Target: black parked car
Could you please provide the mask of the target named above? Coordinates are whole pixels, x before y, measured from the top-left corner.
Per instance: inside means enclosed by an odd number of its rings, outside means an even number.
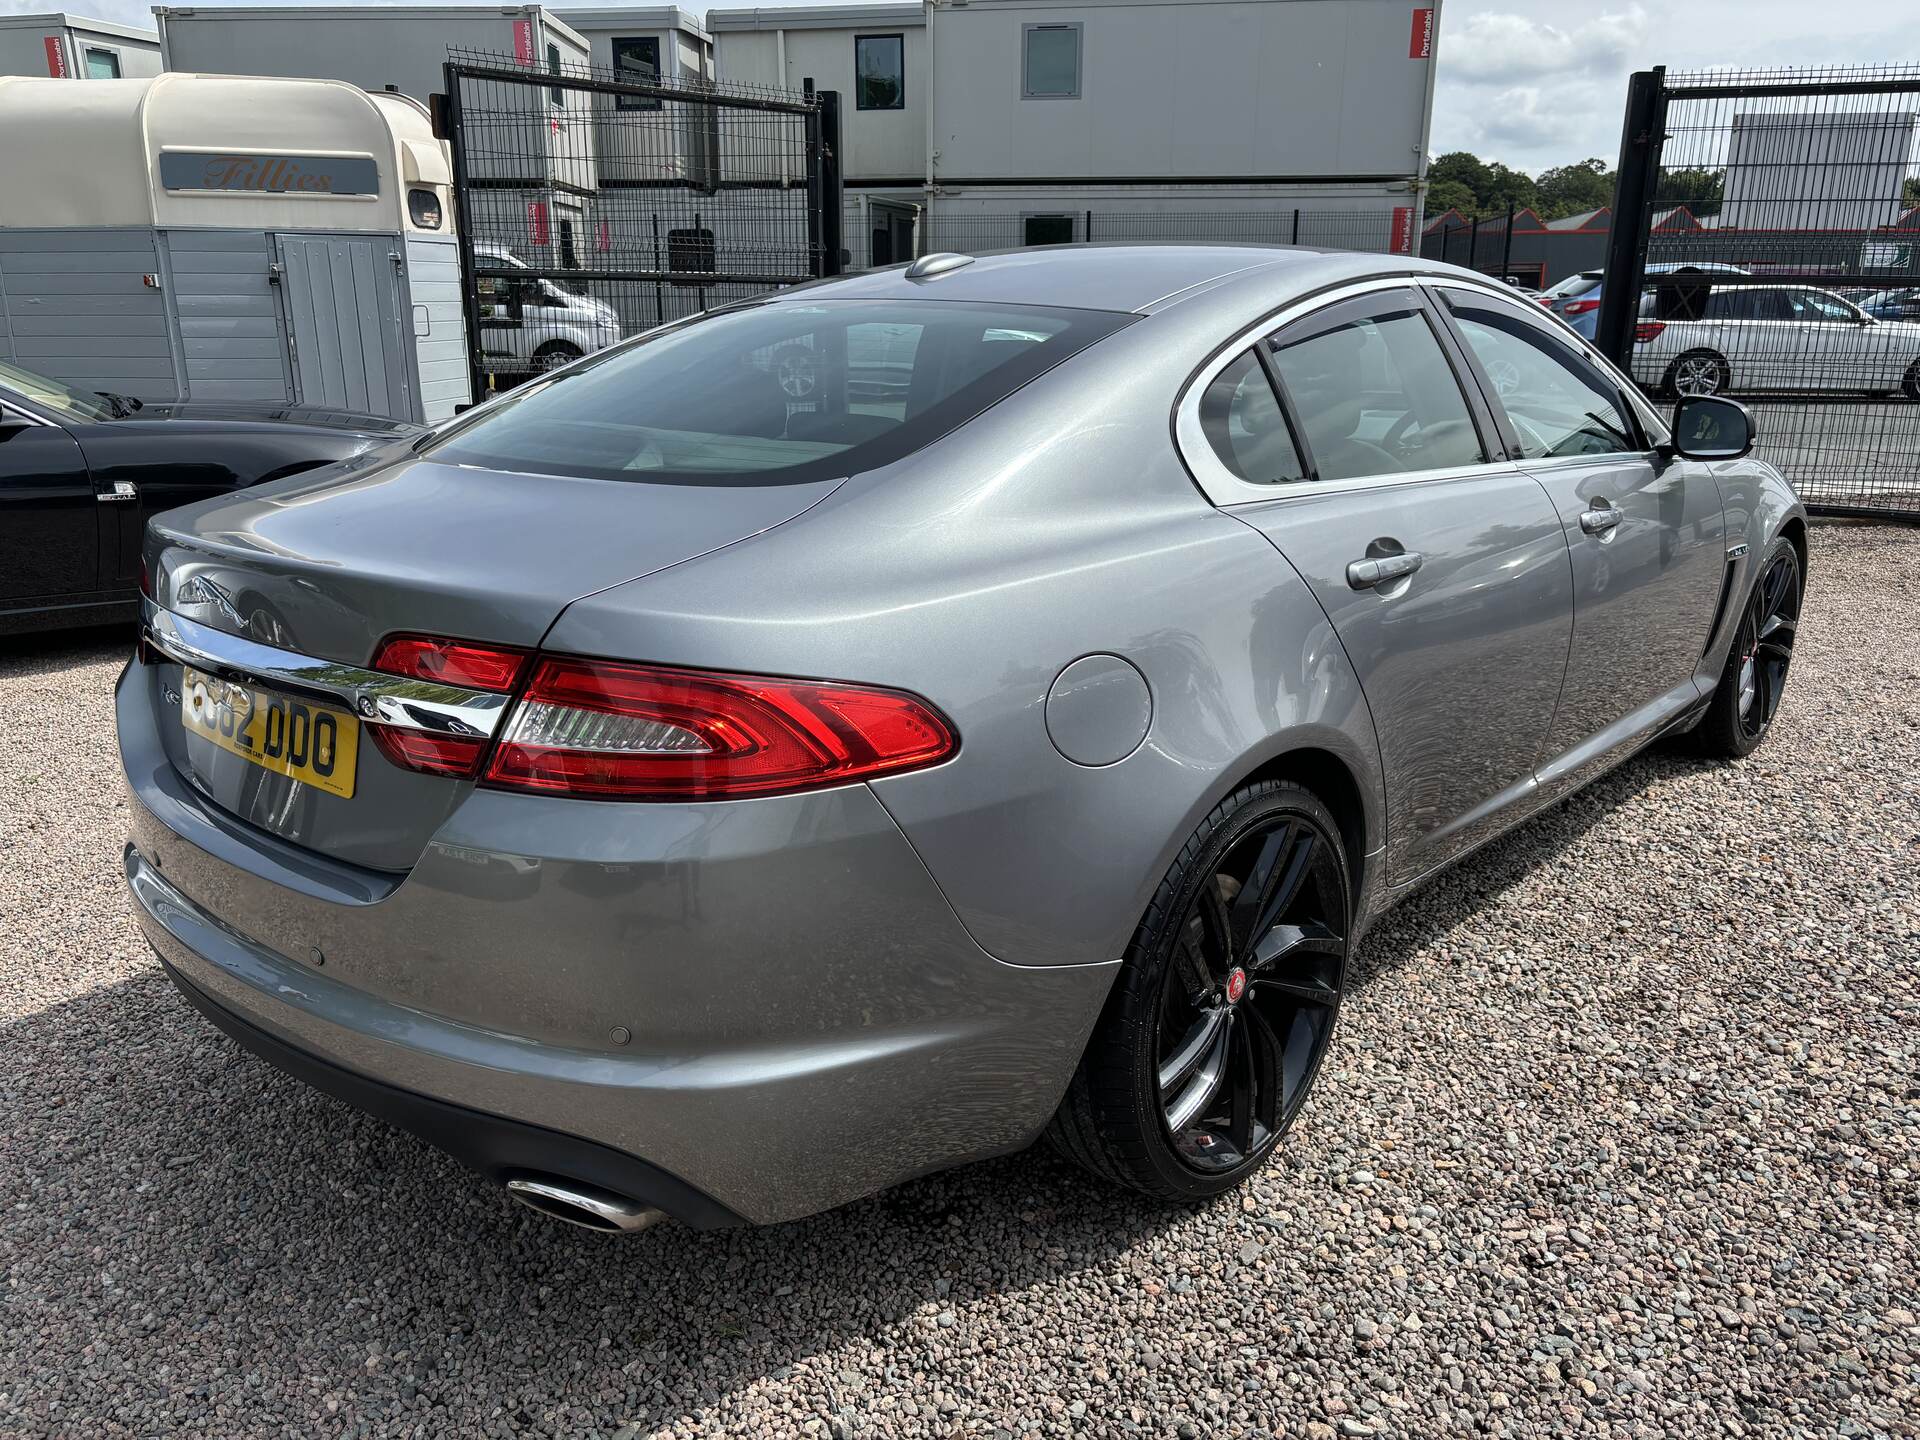
[[[0,361],[0,633],[105,622],[133,615],[138,596],[141,535],[151,514],[206,497],[346,459],[417,435],[421,428],[406,422],[307,407],[200,403],[145,405],[123,396],[82,391]]]

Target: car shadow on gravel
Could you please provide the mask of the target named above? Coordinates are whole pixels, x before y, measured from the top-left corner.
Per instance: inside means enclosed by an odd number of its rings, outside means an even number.
[[[137,635],[137,626],[128,623],[63,631],[36,632],[14,635],[0,634],[0,678],[62,672],[77,666],[130,655]]]
[[[1042,1289],[1065,1274],[1113,1266],[1177,1288],[1159,1239],[1186,1215],[1096,1185],[1042,1148],[919,1180],[820,1217],[761,1230],[698,1234],[668,1225],[622,1241],[585,1234],[528,1213],[420,1141],[308,1089],[251,1057],[189,1010],[157,968],[40,1011],[0,1030],[0,1132],[10,1136],[13,1208],[0,1240],[16,1294],[33,1294],[41,1330],[83,1336],[133,1315],[146,1333],[185,1335],[217,1312],[225,1334],[255,1336],[261,1363],[284,1374],[336,1374],[360,1417],[418,1418],[436,1404],[491,1395],[514,1416],[515,1395],[579,1394],[591,1416],[594,1394],[647,1395],[643,1413],[613,1416],[649,1427],[769,1379],[788,1381],[813,1357],[914,1315],[930,1344],[970,1301]],[[1445,935],[1568,846],[1619,804],[1692,763],[1653,753],[1560,804],[1440,878],[1378,926],[1357,957],[1357,985],[1391,976],[1401,958]],[[1223,1233],[1244,1222],[1235,1199],[1218,1201]],[[833,1400],[835,1377],[809,1372],[810,1387]],[[1283,1146],[1278,1167],[1301,1165]]]

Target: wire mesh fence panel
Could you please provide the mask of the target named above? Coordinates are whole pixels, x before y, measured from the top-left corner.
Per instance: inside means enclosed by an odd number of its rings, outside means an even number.
[[[1335,249],[1388,252],[1405,247],[1411,226],[1408,209],[1328,209],[1276,204],[1264,208],[1208,211],[1096,209],[1036,206],[1006,213],[973,214],[936,211],[924,221],[923,253],[942,251],[973,253],[1068,243],[1103,242],[1161,243],[1296,244]]]
[[[1632,328],[1617,340],[1634,380],[1659,395],[1711,390],[1744,400],[1758,412],[1758,454],[1776,464],[1814,509],[1920,518],[1920,65],[1783,70],[1673,72],[1661,76],[1646,203],[1638,217],[1644,240]]]
[[[476,392],[500,389],[662,323],[830,272],[828,222],[819,97],[731,84],[654,79],[650,74],[560,63],[539,71],[505,56],[452,51],[447,68],[447,119],[466,272],[468,315]]]

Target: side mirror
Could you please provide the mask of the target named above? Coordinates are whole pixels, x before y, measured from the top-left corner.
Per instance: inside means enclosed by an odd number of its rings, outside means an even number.
[[[1720,396],[1696,395],[1682,397],[1676,404],[1673,412],[1671,449],[1681,458],[1706,461],[1739,459],[1751,452],[1757,431],[1752,415],[1745,406]]]

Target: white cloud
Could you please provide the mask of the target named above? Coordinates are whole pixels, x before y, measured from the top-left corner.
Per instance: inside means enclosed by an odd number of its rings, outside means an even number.
[[[1566,73],[1614,72],[1645,43],[1648,26],[1646,12],[1636,5],[1622,12],[1599,14],[1569,29],[1510,12],[1482,12],[1468,16],[1460,26],[1442,39],[1442,63],[1454,78],[1479,83],[1497,83],[1539,79]]]

